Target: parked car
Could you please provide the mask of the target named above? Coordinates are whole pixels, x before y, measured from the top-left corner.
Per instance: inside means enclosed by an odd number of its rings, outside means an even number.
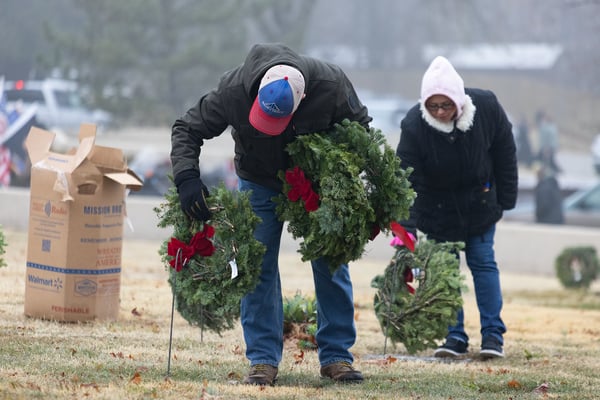
[[[600,228],[600,182],[592,187],[579,190],[566,197],[563,201],[563,206],[565,221],[565,225],[583,226]],[[530,203],[525,206],[509,211],[505,213],[503,219],[507,221],[514,221],[535,223],[535,215],[534,204]]]
[[[57,79],[47,79],[43,80],[27,80],[5,81],[4,90],[8,107],[18,108],[35,104],[37,108],[36,118],[38,122],[50,130],[57,130],[69,135],[78,135],[81,123],[91,123],[96,124],[100,132],[113,124],[113,119],[110,113],[97,109],[93,110],[86,106],[80,94],[77,83],[73,81]]]
[[[582,190],[575,192],[564,200],[565,219],[566,224],[575,225],[595,227],[600,227],[600,182],[590,189]]]
[[[154,147],[146,146],[139,150],[128,164],[128,167],[142,180],[143,184],[142,188],[138,191],[132,192],[132,195],[138,196],[139,195],[162,196],[168,191],[172,184],[169,177],[172,173],[172,169],[170,159],[168,155]]]
[[[154,147],[148,146],[144,146],[137,152],[128,166],[143,182],[143,186],[141,190],[131,193],[136,196],[140,195],[163,196],[173,184],[170,178],[172,170],[169,154]],[[203,183],[208,187],[209,191],[221,184],[222,181],[227,189],[233,190],[237,188],[237,176],[234,169],[233,160],[228,160],[217,163],[213,163],[209,168],[203,165],[201,167]]]

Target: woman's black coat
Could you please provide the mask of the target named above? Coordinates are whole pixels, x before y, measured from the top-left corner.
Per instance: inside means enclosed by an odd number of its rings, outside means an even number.
[[[418,104],[411,109],[401,123],[401,137],[396,153],[400,157],[402,168],[414,168],[409,178],[417,195],[409,220],[402,222],[408,230],[417,228],[432,239],[447,241],[464,241],[468,238],[485,232],[502,217],[503,211],[514,208],[517,199],[518,175],[515,144],[511,124],[496,97],[491,91],[476,89],[465,89],[466,94],[470,97],[475,108],[472,125],[463,132],[456,127],[449,133],[439,131],[427,123]]]

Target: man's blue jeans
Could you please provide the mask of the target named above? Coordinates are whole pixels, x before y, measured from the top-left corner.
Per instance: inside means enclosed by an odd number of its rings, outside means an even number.
[[[500,315],[503,303],[498,268],[495,260],[494,241],[496,227],[494,224],[488,231],[481,235],[469,237],[465,243],[465,250],[466,262],[472,274],[476,300],[480,316],[480,322],[482,338],[493,336],[503,344],[503,334],[507,331]],[[464,325],[464,312],[462,308],[458,314],[457,324],[449,328],[447,338],[456,338],[468,342],[468,336],[465,332]]]
[[[241,304],[241,319],[246,347],[246,355],[251,365],[268,364],[277,367],[282,358],[283,344],[283,310],[281,284],[278,262],[283,223],[277,219],[276,205],[271,199],[281,193],[246,180],[239,179],[239,190],[244,191],[252,190],[250,200],[254,213],[262,219],[255,231],[255,238],[266,246],[266,252],[263,259],[260,281],[256,289],[243,298]],[[321,259],[311,261],[317,304],[318,329],[316,335],[320,364],[324,366],[339,361],[353,362],[353,356],[348,349],[354,344],[356,337],[352,286],[347,265],[340,266],[332,276],[328,263]]]

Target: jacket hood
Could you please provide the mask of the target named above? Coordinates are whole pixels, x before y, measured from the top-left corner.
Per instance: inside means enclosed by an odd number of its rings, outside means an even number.
[[[437,56],[432,62],[424,74],[421,87],[421,96],[420,101],[423,105],[432,95],[444,95],[451,99],[455,104],[457,108],[457,120],[461,116],[466,99],[463,80],[448,60],[441,56]]]
[[[447,123],[442,122],[434,118],[425,106],[425,101],[420,101],[419,107],[420,107],[422,118],[432,127],[442,132],[451,133],[455,127],[461,131],[464,132],[468,131],[472,126],[476,110],[476,107],[469,95],[465,95],[464,104],[461,110],[460,117]]]
[[[243,74],[242,79],[245,90],[249,97],[253,98],[257,94],[260,81],[268,69],[276,65],[281,64],[289,65],[299,70],[303,75],[305,82],[309,83],[308,68],[300,55],[288,47],[282,44],[257,44],[252,47],[247,56],[243,65]]]

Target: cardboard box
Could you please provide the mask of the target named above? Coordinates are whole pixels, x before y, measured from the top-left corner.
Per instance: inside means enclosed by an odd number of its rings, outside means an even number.
[[[56,153],[50,150],[56,134],[35,127],[31,129],[25,143],[32,163],[26,275],[25,306],[25,315],[33,317],[63,321],[76,321],[98,319],[117,319],[119,310],[122,239],[126,212],[125,205],[126,189],[140,190],[142,184],[138,177],[128,169],[122,150],[95,145],[96,126],[91,124],[83,124],[80,131],[78,148],[66,154]]]

